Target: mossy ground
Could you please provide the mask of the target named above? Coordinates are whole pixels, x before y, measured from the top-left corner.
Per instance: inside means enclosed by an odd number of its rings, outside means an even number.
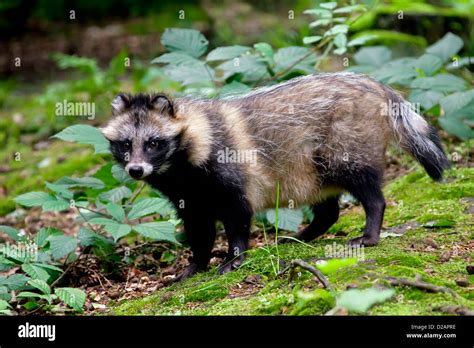
[[[432,315],[443,314],[432,309],[445,305],[456,305],[474,309],[474,276],[467,273],[466,265],[474,261],[474,242],[473,217],[468,210],[471,203],[465,198],[474,196],[474,168],[461,168],[448,171],[446,183],[434,183],[420,170],[402,177],[389,184],[385,189],[388,204],[385,216],[384,228],[390,232],[391,227],[411,222],[413,227],[398,237],[390,236],[382,239],[377,247],[365,248],[365,261],[338,270],[327,277],[334,290],[334,294],[319,288],[317,281],[309,272],[301,271],[291,282],[287,274],[275,278],[272,263],[277,263],[277,250],[275,246],[250,250],[244,265],[236,271],[219,276],[215,268],[184,281],[165,288],[150,296],[111,304],[110,314],[121,315],[266,315],[281,314],[322,315],[334,306],[335,297],[348,287],[366,288],[377,284],[387,286],[386,276],[413,278],[418,275],[427,282],[453,289],[460,296],[456,298],[448,293],[431,293],[411,287],[395,287],[396,295],[390,300],[372,308],[366,313],[372,315]],[[335,243],[345,243],[348,239],[360,234],[364,225],[364,215],[361,207],[355,207],[344,214],[323,239],[314,240],[310,245],[290,244],[277,246],[280,260],[313,259],[324,256],[325,246]],[[256,275],[261,276],[259,284],[250,286],[251,290],[243,292],[249,285],[246,279]],[[458,278],[468,279],[470,285],[462,288],[456,284]],[[315,294],[309,300],[300,291]],[[341,231],[348,234],[342,237],[336,237]]]

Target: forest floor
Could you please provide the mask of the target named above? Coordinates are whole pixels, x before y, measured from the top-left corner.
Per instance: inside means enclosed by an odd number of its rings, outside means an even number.
[[[360,206],[354,206],[344,211],[340,219],[323,237],[308,244],[287,244],[278,246],[265,244],[261,231],[254,232],[253,248],[248,251],[246,261],[241,269],[219,276],[214,265],[208,272],[198,274],[185,281],[166,286],[161,284],[153,294],[135,299],[125,299],[109,302],[103,313],[114,315],[275,315],[282,314],[305,315],[321,315],[328,312],[338,314],[351,314],[342,309],[333,310],[343,292],[348,289],[385,288],[394,288],[396,294],[386,301],[369,309],[365,314],[374,315],[427,315],[458,314],[474,310],[474,218],[474,168],[458,168],[449,171],[444,183],[435,183],[421,170],[402,176],[388,184],[385,189],[387,206],[381,240],[379,246],[363,249],[363,256],[355,264],[344,266],[325,275],[331,287],[326,290],[312,273],[301,269],[291,278],[288,271],[276,275],[275,265],[280,264],[280,271],[293,260],[301,259],[311,264],[324,262],[328,246],[343,245],[350,239],[361,234],[364,224],[364,214]],[[406,286],[392,283],[408,280],[413,284]],[[142,288],[148,282],[145,278]]]

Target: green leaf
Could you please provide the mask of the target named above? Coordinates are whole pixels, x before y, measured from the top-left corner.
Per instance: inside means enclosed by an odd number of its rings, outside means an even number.
[[[247,93],[251,91],[251,88],[245,84],[235,81],[233,81],[229,84],[224,85],[219,92],[220,97],[228,97],[241,95]]]
[[[167,199],[161,198],[145,198],[147,199],[142,199],[136,202],[132,207],[132,208],[128,214],[128,219],[132,220],[136,219],[152,214],[158,213],[163,216],[169,215],[173,210],[171,203]]]
[[[454,93],[448,96],[444,97],[440,100],[440,104],[443,110],[447,115],[457,110],[462,108],[474,100],[474,90],[470,89],[472,90]]]
[[[34,287],[39,290],[44,294],[46,295],[50,295],[51,293],[51,291],[49,285],[44,281],[40,279],[33,279],[29,281],[28,280],[28,284]]]
[[[66,128],[52,137],[58,138],[65,141],[76,142],[82,144],[86,144],[93,145],[95,149],[95,153],[109,153],[109,142],[97,128],[87,125],[74,125]]]
[[[56,288],[55,293],[63,302],[79,312],[81,312],[86,300],[86,296],[85,292],[79,289],[74,288],[70,288],[64,287],[66,288]]]
[[[249,48],[251,47],[236,45],[232,46],[227,46],[219,47],[211,51],[207,56],[206,60],[209,61],[220,61],[232,59],[236,57],[238,57],[247,52],[251,49]]]
[[[152,60],[151,63],[155,63],[172,64],[178,66],[186,65],[191,66],[202,63],[201,61],[193,57],[186,53],[174,52],[170,52],[172,53],[166,53]]]
[[[104,229],[111,234],[114,239],[114,241],[117,241],[122,237],[130,233],[132,229],[130,225],[126,224],[120,224],[116,222],[115,222],[104,225]]]
[[[438,121],[442,128],[449,133],[456,136],[462,140],[466,140],[474,138],[474,131],[468,126],[461,121],[455,118],[440,117]]]
[[[9,290],[19,290],[25,287],[27,283],[31,278],[23,274],[17,273],[19,274],[15,274],[8,276],[10,277],[0,277],[0,285],[3,286],[7,286]]]
[[[216,69],[220,69],[224,72],[223,79],[226,79],[231,76],[235,74],[239,73],[243,74],[243,81],[256,81],[262,78],[265,78],[269,76],[269,74],[265,63],[258,59],[254,56],[243,56],[241,57],[235,58],[225,62],[219,65]]]
[[[63,271],[62,269],[56,266],[50,264],[42,263],[32,263],[33,265],[49,270],[47,269],[57,272],[62,273]]]
[[[346,258],[342,259],[333,259],[318,261],[316,265],[317,267],[323,274],[328,275],[334,273],[339,270],[339,269],[357,264],[357,258]]]
[[[341,48],[346,47],[347,43],[347,38],[346,34],[342,33],[341,33],[337,35],[336,36],[334,39],[334,43],[336,47]]]
[[[66,185],[62,185],[54,184],[47,182],[46,183],[46,187],[52,191],[57,195],[63,198],[68,200],[72,199],[74,194],[70,191],[68,190]]]
[[[201,63],[192,66],[182,65],[184,66],[169,65],[164,68],[165,74],[170,78],[181,83],[186,86],[196,84],[203,84],[208,83],[214,79],[214,74],[213,70],[207,64],[199,62]]]
[[[320,26],[325,26],[329,25],[332,21],[332,18],[320,18],[310,23],[309,26],[310,28],[314,28]]]
[[[470,56],[472,57],[463,57],[459,59],[457,57],[453,59],[452,58],[452,62],[448,63],[445,68],[448,70],[453,70],[461,68],[465,66],[473,65],[474,63],[474,56]]]
[[[69,188],[76,187],[84,187],[94,189],[100,189],[104,188],[105,185],[103,181],[93,177],[89,177],[75,178],[65,176],[61,178],[54,183],[57,185],[61,185]]]
[[[204,36],[203,34],[196,30],[192,29],[170,28],[165,30],[161,37],[161,42],[164,47],[170,51],[175,52],[183,52],[188,54],[193,57],[198,58],[206,52],[208,44],[208,40]]]
[[[49,236],[54,235],[63,235],[63,234],[60,230],[50,227],[42,227],[35,236],[35,243],[39,246],[37,247],[42,247],[46,245]]]
[[[125,218],[125,212],[122,206],[115,203],[108,203],[106,206],[106,208],[108,212],[113,218],[119,222],[123,222]]]
[[[302,71],[306,73],[310,73],[314,72],[314,65],[316,61],[316,58],[312,51],[305,47],[289,46],[291,47],[280,48],[276,53],[274,57],[275,63],[275,72],[277,73],[292,67],[289,72],[294,71]]]
[[[81,228],[78,233],[78,238],[82,246],[95,246],[104,249],[106,249],[113,245],[113,242],[110,240],[101,235],[94,232],[86,228]]]
[[[449,74],[439,74],[432,77],[421,77],[416,79],[412,82],[410,87],[413,88],[427,89],[446,93],[453,92],[462,91],[467,88],[467,83],[462,79],[456,76]]]
[[[0,300],[0,310],[4,310],[8,308],[12,308],[11,307],[8,302],[7,302],[4,300]]]
[[[413,89],[409,95],[408,100],[412,103],[418,103],[426,110],[430,110],[434,106],[438,104],[440,100],[444,95],[443,93],[436,91],[427,90]]]
[[[321,3],[319,6],[322,8],[326,9],[331,10],[335,9],[337,6],[337,2],[324,2],[326,3]]]
[[[22,238],[18,235],[19,231],[9,226],[4,225],[0,225],[0,232],[2,232],[6,234],[12,239],[16,241],[18,241]]]
[[[366,35],[360,36],[350,40],[348,44],[346,45],[349,47],[363,45],[368,42],[372,40],[377,38],[377,36],[372,34],[368,34]]]
[[[438,41],[434,44],[430,46],[426,49],[426,52],[432,54],[441,58],[444,63],[449,60],[453,57],[460,51],[463,46],[463,42],[460,37],[451,33],[447,33]]]
[[[42,268],[37,266],[33,264],[26,263],[21,266],[22,270],[32,278],[34,279],[38,279],[42,280],[46,282],[49,280],[50,276],[48,272]]]
[[[56,199],[52,196],[49,194],[45,192],[29,192],[18,196],[14,199],[16,203],[20,204],[27,207],[40,206],[44,204],[45,202],[50,201],[55,201]]]
[[[132,196],[132,192],[128,187],[124,186],[120,186],[118,187],[113,189],[109,191],[104,192],[99,195],[99,199],[115,203],[120,202],[125,198],[128,198]]]
[[[133,182],[133,180],[124,169],[123,167],[117,164],[114,164],[111,169],[112,176],[120,183],[125,184]]]
[[[350,13],[354,12],[358,10],[363,10],[364,8],[364,6],[359,4],[359,5],[346,6],[338,8],[333,11],[333,13]]]
[[[339,24],[332,27],[332,28],[324,33],[324,37],[341,34],[347,34],[349,27],[348,25],[344,24]]]
[[[410,85],[414,78],[418,76],[417,72],[414,68],[410,67],[392,67],[387,64],[387,65],[381,68],[375,70],[371,75],[373,77],[382,83],[391,84]]]
[[[303,212],[299,209],[280,208],[278,211],[278,228],[284,230],[290,231],[297,232],[299,226],[303,221]],[[275,225],[276,219],[276,213],[274,209],[269,209],[266,213],[267,220],[272,224]]]
[[[430,54],[425,54],[420,57],[419,57],[415,63],[415,67],[421,69],[427,76],[431,76],[440,69],[443,65],[443,61],[437,56]]]
[[[382,66],[391,59],[391,51],[387,48],[383,46],[373,46],[371,47],[363,47],[354,55],[354,59],[358,65],[368,65],[378,67]]]
[[[70,209],[71,207],[69,202],[61,199],[62,200],[49,201],[43,202],[45,203],[41,206],[44,212],[53,211],[61,211]]]
[[[165,221],[161,221],[159,222],[154,222],[144,223],[133,226],[133,229],[143,236],[159,241],[167,241],[171,242],[175,244],[179,244],[175,237],[175,226],[169,222]]]
[[[337,299],[336,306],[342,308],[346,308],[348,311],[358,313],[364,313],[373,306],[377,304],[382,303],[390,299],[395,295],[395,291],[392,289],[385,289],[370,288],[361,290],[357,289],[351,289],[343,292]]]
[[[254,44],[254,48],[263,56],[268,58],[272,60],[273,59],[274,53],[273,49],[270,44],[269,44],[265,42],[261,42]]]
[[[306,44],[310,44],[318,42],[322,39],[322,36],[308,36],[303,38],[303,43]]]
[[[71,253],[76,249],[78,244],[78,240],[74,238],[69,236],[62,235],[60,236],[50,236],[48,239],[50,243],[50,250],[53,258],[57,260],[62,258]]]

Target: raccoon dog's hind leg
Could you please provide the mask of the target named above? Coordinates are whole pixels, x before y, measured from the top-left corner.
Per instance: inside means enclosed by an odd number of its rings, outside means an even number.
[[[314,239],[323,234],[338,220],[339,216],[339,196],[331,197],[319,203],[315,204],[312,208],[314,216],[312,222],[298,233],[295,238],[302,241],[308,242]],[[287,238],[278,241],[279,244],[292,242],[294,240]]]
[[[381,189],[382,171],[369,167],[364,167],[348,171],[341,176],[339,180],[343,187],[353,195],[357,199],[360,201],[365,211],[366,221],[364,233],[361,237],[355,238],[349,241],[349,245],[357,245],[372,246],[378,244],[380,236],[380,230],[382,225],[385,206],[385,200]]]

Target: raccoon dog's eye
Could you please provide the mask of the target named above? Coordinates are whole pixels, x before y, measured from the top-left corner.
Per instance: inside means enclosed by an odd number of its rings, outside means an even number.
[[[153,140],[153,142],[152,140],[149,144],[149,147],[153,148],[157,146],[157,142]]]
[[[131,142],[127,140],[127,141],[124,142],[123,145],[126,150],[129,150],[131,147]]]

